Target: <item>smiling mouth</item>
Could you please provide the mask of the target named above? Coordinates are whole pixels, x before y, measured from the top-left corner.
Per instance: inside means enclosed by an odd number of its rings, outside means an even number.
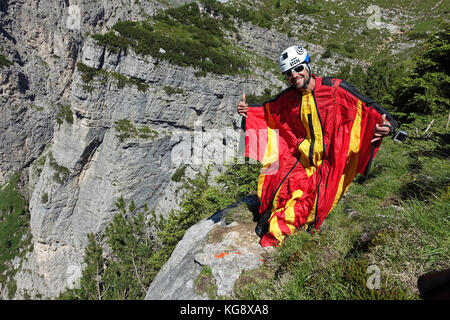
[[[302,77],[295,79],[293,82],[294,85],[297,85],[301,83],[303,79]]]

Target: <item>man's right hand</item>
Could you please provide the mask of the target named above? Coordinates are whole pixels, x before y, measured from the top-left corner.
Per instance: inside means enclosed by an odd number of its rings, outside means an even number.
[[[247,115],[246,115],[248,111],[248,104],[246,102],[246,98],[245,94],[242,94],[242,98],[240,102],[238,104],[238,109],[237,107],[238,113],[247,118]]]

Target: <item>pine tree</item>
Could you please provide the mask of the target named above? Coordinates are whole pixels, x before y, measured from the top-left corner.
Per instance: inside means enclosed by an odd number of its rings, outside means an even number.
[[[445,111],[450,109],[450,76],[449,72],[450,66],[450,23],[443,22],[438,32],[432,34],[427,40],[425,51],[415,59],[416,63],[416,67],[412,75],[404,81],[402,85],[398,87],[394,95],[393,104],[399,111],[408,112],[413,112],[423,114],[430,114]]]
[[[88,244],[85,250],[84,259],[86,266],[83,271],[80,281],[80,287],[69,290],[61,294],[60,299],[73,300],[75,299],[80,300],[103,300],[105,292],[109,290],[110,286],[104,282],[103,276],[105,271],[106,261],[103,257],[103,248],[96,240],[94,234],[91,233],[87,235],[88,240]]]

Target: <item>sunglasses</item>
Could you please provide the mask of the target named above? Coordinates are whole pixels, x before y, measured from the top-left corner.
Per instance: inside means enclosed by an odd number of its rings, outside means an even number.
[[[283,73],[283,75],[288,76],[286,77],[290,77],[292,74],[293,69],[296,73],[302,72],[305,68],[306,67],[302,64],[294,68],[290,69]]]

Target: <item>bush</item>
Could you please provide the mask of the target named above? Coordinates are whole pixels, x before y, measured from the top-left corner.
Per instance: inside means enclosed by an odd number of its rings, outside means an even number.
[[[65,121],[70,124],[73,124],[73,114],[71,108],[71,106],[58,104],[59,110],[57,114],[56,115],[56,122],[61,125],[64,121]]]
[[[158,132],[145,126],[138,128],[133,125],[130,120],[126,119],[122,119],[115,122],[115,130],[120,134],[116,135],[120,142],[122,142],[126,139],[131,138],[152,139],[157,138]]]
[[[106,84],[111,78],[115,80],[118,87],[121,88],[128,84],[131,85],[136,85],[139,91],[146,91],[148,88],[148,84],[144,83],[142,79],[132,77],[128,77],[122,74],[115,72],[108,72],[102,69],[97,70],[82,63],[83,62],[78,62],[77,65],[78,70],[81,74],[82,80],[86,83],[91,83],[96,78],[102,84]],[[85,89],[92,91],[93,88],[89,86],[85,86]]]
[[[181,182],[182,178],[185,176],[185,172],[187,167],[187,165],[182,165],[181,167],[177,168],[177,169],[173,175],[172,174],[171,180],[175,182]]]
[[[55,171],[53,177],[53,178],[57,183],[62,184],[67,178],[70,174],[70,170],[67,168],[63,166],[58,164],[51,153],[48,155],[50,162],[50,167]]]
[[[323,54],[322,54],[321,58],[324,59],[330,58],[332,56],[332,52],[331,50],[327,48]]]
[[[12,62],[7,59],[4,55],[0,54],[0,68],[7,67],[13,64],[12,63]]]
[[[344,66],[336,76],[337,77],[350,83],[360,92],[364,95],[371,98],[380,103],[386,102],[393,93],[394,87],[403,81],[403,77],[406,73],[402,65],[395,65],[385,60],[373,64],[365,70],[359,65],[354,66],[348,65]]]

